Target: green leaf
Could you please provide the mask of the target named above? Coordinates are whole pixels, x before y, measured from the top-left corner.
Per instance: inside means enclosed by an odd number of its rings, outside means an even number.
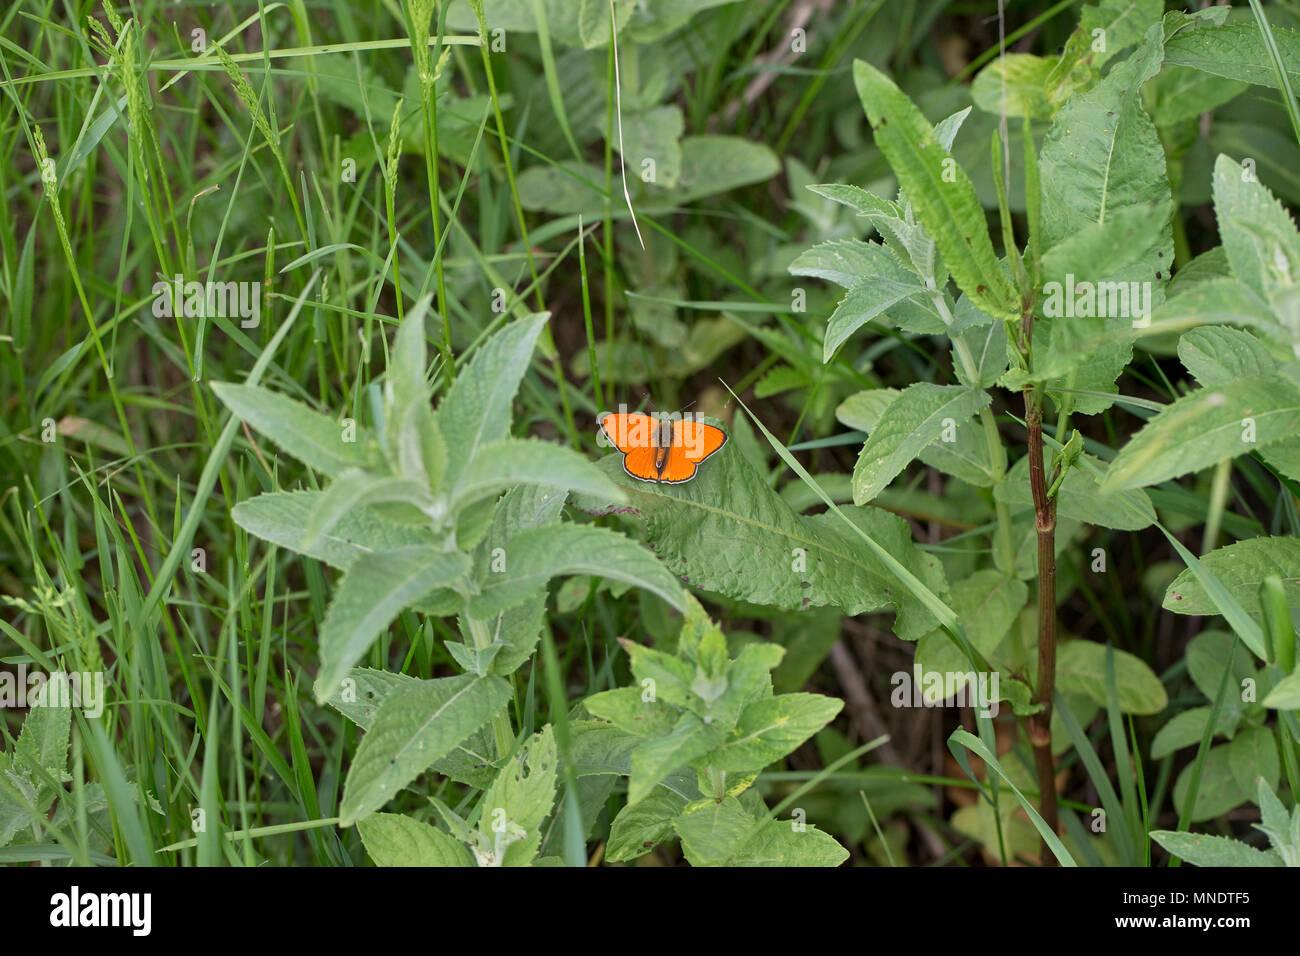
[[[752,702],[745,707],[735,728],[728,737],[726,743],[709,756],[709,766],[726,771],[744,771],[761,769],[787,755],[827,724],[843,708],[843,701],[811,693],[794,693]]]
[[[1238,379],[1266,376],[1275,371],[1280,364],[1251,333],[1238,329],[1210,326],[1191,330],[1182,336],[1178,345],[1178,358],[1203,387],[1212,388],[1229,384]]]
[[[348,515],[367,505],[391,503],[405,503],[417,508],[427,508],[433,501],[426,486],[408,479],[383,477],[356,469],[349,469],[339,475],[317,499],[302,539],[305,545],[315,547],[319,545],[321,537],[331,531]]]
[[[1217,578],[1247,611],[1259,613],[1259,587],[1264,578],[1275,575],[1281,578],[1288,607],[1300,607],[1300,540],[1292,537],[1265,537],[1243,540],[1214,550],[1200,559],[1205,569]],[[1165,609],[1185,614],[1210,615],[1221,612],[1189,569],[1180,573],[1166,590],[1163,605]]]
[[[729,442],[704,465],[695,479],[683,485],[663,486],[642,483],[622,476],[621,455],[611,455],[601,462],[626,487],[632,505],[647,524],[647,536],[668,568],[695,586],[749,602],[790,610],[833,604],[852,615],[892,606],[900,611],[894,628],[904,639],[915,640],[936,626],[936,619],[864,543],[833,515],[800,516],[755,472],[734,442]],[[947,592],[938,559],[918,551],[906,521],[879,508],[842,508],[846,517],[934,591]]]
[[[976,106],[990,114],[1039,119],[1049,119],[1053,110],[1047,94],[1047,80],[1055,65],[1053,61],[1032,54],[1009,53],[992,61],[977,74],[971,85],[971,96]]]
[[[464,676],[424,681],[399,687],[387,697],[358,748],[346,778],[340,813],[340,826],[348,826],[382,807],[394,794],[493,717],[511,697],[510,687],[501,677]]]
[[[1059,647],[1057,661],[1057,684],[1062,693],[1076,692],[1084,694],[1101,706],[1106,706],[1106,660],[1107,650],[1104,645],[1088,640],[1067,641]],[[1167,706],[1168,700],[1166,692],[1158,677],[1142,659],[1125,651],[1113,648],[1115,677],[1121,712],[1143,715],[1159,713]]]
[[[323,702],[331,696],[342,679],[364,654],[376,637],[386,629],[402,610],[438,589],[456,585],[469,570],[469,560],[459,552],[441,552],[423,546],[361,556],[347,571],[340,582],[321,626],[320,638],[321,668],[315,683],[316,700]]]
[[[629,583],[657,595],[676,608],[683,608],[682,589],[670,572],[639,544],[616,532],[590,525],[562,524],[523,531],[511,538],[505,547],[505,571],[489,576],[480,593],[470,600],[470,613],[477,618],[487,618],[515,605],[557,575],[588,574]]]
[[[1261,86],[1277,88],[1278,81],[1261,34],[1255,25],[1245,22],[1224,25],[1214,29],[1203,28],[1182,31],[1166,42],[1166,62],[1170,65],[1191,67],[1220,77]],[[1272,30],[1292,85],[1300,82],[1300,31],[1274,26]]]
[[[923,449],[941,438],[948,420],[953,424],[967,420],[992,401],[986,391],[959,386],[943,386],[926,383],[915,383],[902,391],[888,406],[860,452],[853,476],[854,503],[861,505],[873,500]]]
[[[509,438],[483,445],[461,474],[456,489],[452,507],[457,510],[472,502],[497,495],[516,485],[527,485],[565,490],[607,498],[614,504],[625,500],[620,489],[590,461],[573,450],[557,444],[533,439]]]
[[[437,422],[448,451],[448,461],[445,485],[454,492],[461,474],[483,446],[506,439],[510,430],[512,402],[530,362],[537,339],[550,314],[540,313],[507,325],[492,336],[459,372],[437,410]]]
[[[343,426],[297,401],[256,385],[241,385],[223,382],[213,382],[212,389],[234,415],[273,441],[287,453],[324,474],[336,475],[350,468],[366,468],[371,464],[366,451],[373,439],[360,425],[356,425],[355,442],[344,441]]]
[[[1295,285],[1300,281],[1300,235],[1290,214],[1257,179],[1229,157],[1220,154],[1215,165],[1213,187],[1215,211],[1223,244],[1233,275],[1257,294],[1290,319],[1291,345],[1300,344],[1300,325],[1295,318],[1293,305],[1278,308],[1283,302],[1294,303]]]
[[[1282,710],[1300,710],[1300,670],[1282,678],[1269,692],[1262,701],[1262,705],[1267,708]]]
[[[700,135],[684,137],[681,141],[681,171],[676,188],[666,194],[674,205],[683,205],[695,200],[770,179],[780,172],[780,161],[773,151],[765,145],[735,136]]]
[[[934,130],[914,104],[884,73],[862,60],[854,60],[854,81],[871,125],[877,147],[885,155],[909,201],[938,248],[948,269],[962,291],[987,313],[1000,319],[1019,316],[1018,296],[994,252],[984,212],[968,176],[936,138]]]
[[[585,699],[584,706],[593,716],[612,723],[627,733],[640,737],[661,737],[671,732],[677,719],[677,713],[656,695],[650,699],[641,686],[619,688],[598,693]]]
[[[364,730],[369,729],[379,708],[393,690],[400,686],[416,682],[418,678],[393,672],[371,668],[358,667],[351,670],[327,703]]]
[[[528,865],[536,856],[542,840],[541,824],[551,812],[556,793],[557,751],[553,728],[549,724],[530,739],[521,752],[510,759],[483,796],[478,828],[483,844],[491,846],[506,843],[498,833],[498,827],[509,842],[504,848],[504,854],[493,860],[493,865],[516,866]]]
[[[1212,712],[1210,705],[1188,709],[1172,718],[1157,733],[1152,742],[1150,755],[1152,760],[1160,760],[1179,749],[1199,743]],[[1216,734],[1224,734],[1231,739],[1241,715],[1224,708],[1220,711]],[[1224,702],[1229,704],[1235,695],[1229,695]]]
[[[973,648],[987,658],[994,652],[1010,630],[1028,597],[1028,588],[1022,581],[1004,576],[999,571],[984,569],[952,585],[951,605],[966,628],[967,637]],[[945,691],[955,692],[966,686],[973,674],[972,665],[962,650],[945,630],[936,630],[920,639],[914,659],[922,671],[958,675],[954,682],[945,686]],[[929,704],[938,697],[935,686],[921,682],[922,697]]]
[[[622,118],[622,147],[617,131],[612,140],[612,147],[619,151],[629,171],[629,178],[633,172],[639,176],[647,159],[655,161],[655,173],[654,184],[669,190],[677,185],[683,169],[683,151],[681,141],[684,125],[682,113],[678,107],[669,105],[634,112],[624,111]],[[597,123],[602,132],[605,124],[602,116]]]
[[[1273,851],[1262,851],[1243,842],[1227,837],[1166,830],[1152,830],[1150,836],[1171,854],[1197,866],[1206,867],[1270,867],[1283,865],[1280,857]]]
[[[1159,71],[1163,57],[1162,28],[1156,24],[1149,29],[1140,47],[1089,91],[1071,97],[1058,112],[1040,150],[1040,180],[1042,188],[1043,248],[1048,249],[1091,225],[1105,223],[1109,215],[1130,206],[1151,206],[1168,210],[1171,198],[1164,151],[1156,130],[1141,104],[1141,86]],[[1172,262],[1172,234],[1166,228],[1161,250],[1165,267]],[[1147,263],[1152,274],[1161,268],[1159,259]]]
[[[684,854],[692,866],[838,866],[848,858],[848,852],[827,834],[807,824],[799,832],[792,821],[774,820],[749,813],[737,797],[728,796],[715,805],[712,801],[677,818],[674,827],[681,839]]]
[[[1231,772],[1230,759],[1230,748],[1234,744],[1221,744],[1211,748],[1206,756],[1200,776],[1195,805],[1190,816],[1192,822],[1208,820],[1232,810],[1250,797],[1251,793],[1242,790]],[[1184,767],[1175,784],[1173,793],[1174,805],[1182,816],[1195,764]]]
[[[648,796],[659,782],[672,771],[703,756],[720,745],[724,735],[722,729],[705,724],[696,714],[684,713],[679,719],[671,733],[666,736],[642,743],[631,755],[631,772],[628,791],[628,804],[633,805]]]
[[[363,555],[411,547],[432,546],[436,543],[432,535],[423,529],[386,520],[368,509],[357,509],[341,514],[335,524],[315,542],[308,541],[307,530],[326,492],[314,491],[265,493],[239,503],[232,510],[232,519],[244,530],[275,545],[310,557],[340,569],[347,569]]]
[[[1240,731],[1229,745],[1229,764],[1234,780],[1247,797],[1255,795],[1257,778],[1261,778],[1273,789],[1278,785],[1280,768],[1277,744],[1272,730],[1266,727],[1247,727]]]
[[[605,858],[610,862],[628,862],[646,854],[655,846],[675,836],[673,823],[687,805],[685,799],[667,790],[659,789],[638,803],[624,806],[611,823]]]
[[[1100,489],[1109,492],[1150,485],[1209,467],[1224,458],[1230,458],[1295,435],[1295,422],[1300,419],[1300,387],[1283,374],[1250,379],[1243,379],[1181,397],[1155,415],[1121,450],[1109,467]]]
[[[475,866],[474,860],[466,846],[448,834],[430,825],[399,814],[376,813],[358,822],[357,826],[367,851],[377,866],[402,867],[440,867]]]

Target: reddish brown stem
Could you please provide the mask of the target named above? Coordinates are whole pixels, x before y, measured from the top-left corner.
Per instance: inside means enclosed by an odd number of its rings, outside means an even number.
[[[1031,491],[1035,509],[1038,555],[1038,670],[1035,701],[1042,708],[1028,719],[1028,729],[1035,756],[1039,790],[1040,815],[1053,833],[1057,830],[1058,820],[1054,762],[1051,749],[1051,720],[1055,675],[1056,642],[1055,637],[1055,541],[1056,510],[1054,498],[1049,498],[1043,446],[1041,393],[1027,389],[1025,397]],[[1057,861],[1044,841],[1041,852],[1042,866],[1054,866]]]

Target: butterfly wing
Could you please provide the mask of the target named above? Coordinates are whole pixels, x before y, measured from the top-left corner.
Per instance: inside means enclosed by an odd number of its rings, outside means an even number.
[[[598,424],[613,445],[624,454],[623,468],[628,475],[643,481],[659,481],[659,473],[656,463],[657,458],[654,438],[660,425],[650,416],[639,412],[626,413],[607,413],[599,417]]]
[[[674,423],[673,442],[659,480],[668,483],[681,483],[691,480],[695,475],[699,465],[723,446],[727,440],[727,435],[718,427],[694,420],[680,420]]]
[[[605,413],[598,418],[598,425],[613,445],[626,455],[638,449],[651,448],[658,425],[650,415],[639,412],[629,413]]]

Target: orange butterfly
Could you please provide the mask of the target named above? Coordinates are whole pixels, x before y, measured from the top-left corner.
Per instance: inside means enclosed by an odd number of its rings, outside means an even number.
[[[722,429],[690,418],[659,419],[640,412],[625,413],[604,413],[598,417],[598,425],[615,447],[624,454],[623,468],[628,475],[641,481],[676,484],[686,482],[695,477],[699,465],[723,446],[729,437]]]

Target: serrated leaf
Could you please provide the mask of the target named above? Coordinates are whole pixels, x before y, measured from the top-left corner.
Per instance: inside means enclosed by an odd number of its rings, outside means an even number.
[[[422,547],[365,555],[352,564],[341,580],[321,625],[320,640],[321,667],[315,682],[316,699],[322,703],[333,694],[342,679],[364,654],[376,637],[386,629],[401,611],[441,588],[452,587],[462,580],[469,570],[469,559],[459,552],[446,552]]]
[[[1178,346],[1179,359],[1203,387],[1211,388],[1226,384],[1241,378],[1266,376],[1273,372],[1280,364],[1251,333],[1237,329],[1211,326],[1191,330],[1180,338]]]
[[[1295,435],[1300,415],[1300,387],[1283,374],[1250,379],[1243,379],[1183,396],[1161,410],[1124,446],[1109,467],[1100,489],[1109,492],[1151,485],[1214,465],[1223,458],[1231,458]]]
[[[530,362],[538,337],[550,314],[542,313],[509,324],[493,335],[458,373],[437,411],[438,426],[448,450],[448,461],[445,484],[454,491],[461,474],[483,446],[506,439],[509,435],[512,402]]]
[[[1262,851],[1238,840],[1227,837],[1181,831],[1153,830],[1150,834],[1152,838],[1171,854],[1199,867],[1270,867],[1283,865],[1280,857],[1273,851]]]
[[[687,803],[679,796],[661,788],[634,805],[625,805],[612,821],[605,856],[609,862],[628,862],[646,854],[655,846],[674,836],[673,822],[679,816]]]
[[[398,867],[467,867],[475,865],[468,848],[453,837],[430,825],[399,814],[376,813],[358,822],[357,826],[367,851],[377,866]]]
[[[529,865],[536,855],[542,840],[541,824],[551,812],[556,796],[557,752],[553,730],[549,724],[528,741],[524,748],[503,767],[483,797],[478,829],[484,844],[492,845],[501,826],[511,839],[500,859],[494,861],[494,865],[515,866]]]
[[[1008,319],[1019,314],[1017,294],[995,255],[984,212],[969,178],[935,136],[935,132],[918,109],[885,74],[863,60],[854,61],[854,79],[878,148],[886,156],[901,186],[961,290],[992,316]]]
[[[634,805],[650,794],[658,783],[672,771],[703,756],[720,745],[725,735],[721,729],[706,724],[693,713],[684,713],[678,720],[671,733],[666,736],[641,743],[631,754],[631,772],[628,791],[628,804]]]
[[[509,438],[480,446],[479,451],[463,470],[456,485],[452,507],[456,509],[486,497],[491,497],[517,485],[530,485],[604,497],[616,504],[624,500],[621,491],[589,460],[573,450],[557,444],[533,439]]]
[[[815,694],[794,693],[752,702],[744,708],[736,726],[728,736],[726,742],[709,756],[710,766],[726,771],[744,771],[761,769],[787,755],[827,724],[843,708],[843,701]]]
[[[1243,540],[1214,550],[1200,559],[1202,566],[1225,586],[1234,599],[1248,611],[1259,612],[1258,587],[1264,578],[1275,575],[1281,578],[1288,606],[1293,608],[1300,607],[1300,539],[1289,537],[1266,537]],[[1163,603],[1164,609],[1186,614],[1207,615],[1218,614],[1219,610],[1189,568],[1181,572],[1167,588]]]
[[[734,442],[728,442],[701,470],[695,479],[683,485],[650,485],[622,476],[621,456],[611,455],[601,462],[627,490],[633,508],[647,522],[647,536],[668,568],[694,586],[723,593],[734,599],[790,610],[834,604],[852,615],[892,606],[900,611],[894,630],[905,639],[914,640],[937,625],[934,617],[863,544],[835,515],[800,516],[755,472]],[[877,508],[844,507],[841,511],[936,593],[947,591],[938,560],[918,551],[905,520]]]
[[[879,422],[860,452],[853,476],[854,504],[865,504],[873,499],[926,447],[940,439],[949,418],[955,423],[965,421],[990,404],[991,399],[986,391],[959,386],[941,386],[928,383],[914,383],[899,394],[884,411]]]
[[[388,696],[358,748],[346,778],[340,813],[340,826],[348,826],[382,807],[394,794],[493,717],[511,697],[510,687],[501,677],[464,676],[426,681],[397,688]]]
[[[673,826],[681,838],[684,855],[693,866],[837,866],[848,858],[848,852],[830,836],[805,823],[803,830],[796,830],[790,821],[751,816],[736,797],[729,796],[716,805],[703,807],[678,817]]]
[[[479,594],[470,599],[470,614],[479,618],[489,617],[515,605],[556,576],[574,574],[589,574],[629,583],[657,595],[679,610],[683,607],[681,587],[669,572],[639,544],[616,532],[590,525],[564,524],[521,531],[505,545],[505,571],[489,576]]]

